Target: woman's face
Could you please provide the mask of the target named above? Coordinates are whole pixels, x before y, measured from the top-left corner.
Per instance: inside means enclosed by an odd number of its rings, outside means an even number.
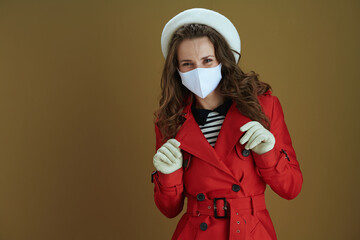
[[[201,38],[189,39],[183,40],[179,45],[177,53],[178,61],[178,68],[181,72],[185,72],[190,71],[196,68],[209,68],[216,67],[219,63],[215,57],[215,52],[214,47],[211,41],[206,36]]]

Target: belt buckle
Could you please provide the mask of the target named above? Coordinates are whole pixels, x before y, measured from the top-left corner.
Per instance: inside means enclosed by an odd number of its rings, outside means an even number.
[[[216,198],[212,199],[214,200],[214,217],[217,218],[226,218],[227,216],[227,205],[226,198]],[[217,213],[216,208],[217,210],[216,201],[219,200],[224,200],[224,209],[223,207],[224,212],[224,216],[218,216]]]

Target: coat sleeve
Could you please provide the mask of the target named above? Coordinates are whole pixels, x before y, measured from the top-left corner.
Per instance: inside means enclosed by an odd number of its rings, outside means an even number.
[[[295,198],[300,192],[302,187],[303,179],[302,173],[300,169],[299,163],[297,160],[288,129],[285,122],[284,115],[279,99],[275,96],[270,96],[273,100],[271,118],[271,125],[270,130],[275,138],[275,145],[273,149],[261,155],[252,152],[256,166],[257,173],[278,195],[288,200]]]
[[[181,168],[169,174],[164,174],[158,171],[153,171],[151,180],[154,184],[154,199],[155,203],[158,208],[166,217],[171,218],[175,217],[182,211],[185,197],[183,191],[183,168]],[[161,148],[161,140],[162,136],[156,124],[155,125],[156,145],[155,154],[160,146]]]

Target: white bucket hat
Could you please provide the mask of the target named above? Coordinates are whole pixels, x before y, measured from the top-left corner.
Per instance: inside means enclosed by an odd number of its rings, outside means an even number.
[[[166,58],[168,51],[170,41],[173,34],[177,29],[185,24],[195,23],[207,25],[213,28],[221,34],[226,40],[230,46],[231,49],[236,51],[240,53],[241,48],[241,44],[239,35],[235,27],[229,19],[219,13],[212,10],[201,8],[192,8],[179,13],[170,20],[166,24],[162,32],[161,39],[161,44],[162,52],[165,58]],[[237,63],[239,59],[239,55],[237,53],[233,52],[236,61]]]

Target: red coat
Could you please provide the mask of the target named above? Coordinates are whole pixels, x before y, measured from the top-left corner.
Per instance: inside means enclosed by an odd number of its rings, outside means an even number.
[[[263,194],[267,184],[280,196],[289,200],[294,198],[300,193],[303,181],[302,175],[285,121],[283,111],[278,98],[269,91],[258,98],[264,112],[269,118],[271,122],[271,132],[274,136],[276,141],[274,148],[266,153],[259,155],[252,151],[245,150],[239,141],[243,134],[239,127],[252,120],[240,113],[234,101],[229,109],[223,123],[214,148],[207,141],[200,129],[192,114],[190,101],[183,111],[186,119],[175,137],[181,144],[184,166],[171,174],[163,174],[157,171],[152,172],[152,180],[154,184],[154,200],[159,210],[168,218],[172,218],[178,215],[183,209],[185,196],[187,199],[187,212],[183,214],[171,239],[207,239],[214,239],[218,240],[229,239],[260,240],[277,239],[273,224],[266,208]],[[156,151],[161,145],[161,133],[155,124],[156,140]],[[221,219],[226,213],[227,217]],[[226,210],[222,209],[226,204]],[[215,200],[213,198],[224,198]]]

